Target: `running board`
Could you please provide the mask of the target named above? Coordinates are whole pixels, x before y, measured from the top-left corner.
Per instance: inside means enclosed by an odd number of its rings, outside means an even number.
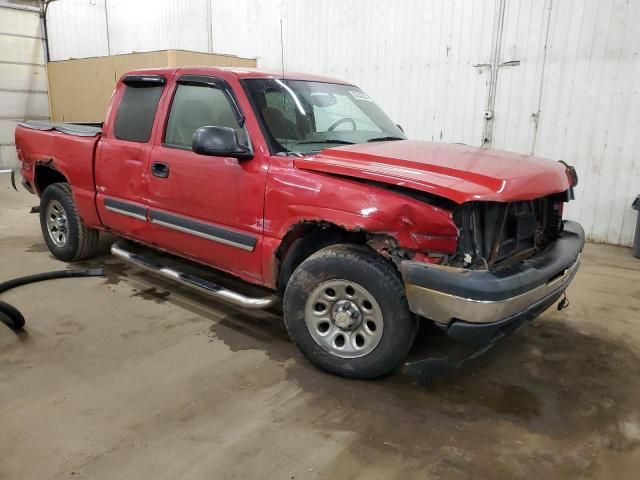
[[[259,298],[249,297],[242,294],[225,288],[217,284],[194,275],[173,269],[151,260],[139,254],[131,252],[125,249],[119,241],[111,246],[111,253],[115,256],[123,260],[136,266],[158,274],[164,277],[196,290],[216,299],[247,309],[265,309],[273,306],[279,303],[280,299],[277,295],[273,295]]]

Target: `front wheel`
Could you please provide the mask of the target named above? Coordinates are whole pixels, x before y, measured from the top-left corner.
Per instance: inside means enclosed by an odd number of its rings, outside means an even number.
[[[307,259],[295,270],[286,287],[283,306],[285,322],[290,336],[306,357],[316,366],[326,371],[353,378],[373,378],[381,376],[396,368],[406,356],[413,343],[417,329],[417,321],[409,311],[402,282],[397,272],[389,262],[364,246],[345,244],[331,246],[318,251]]]

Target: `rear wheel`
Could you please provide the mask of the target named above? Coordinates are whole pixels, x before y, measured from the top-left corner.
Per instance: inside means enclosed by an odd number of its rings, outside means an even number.
[[[85,226],[76,209],[70,187],[65,183],[55,183],[46,187],[41,197],[40,208],[40,223],[44,239],[49,249],[56,258],[67,262],[83,260],[92,256],[96,253],[98,245],[99,235],[98,231]]]
[[[286,326],[292,339],[308,359],[316,366],[330,372],[354,378],[373,378],[386,374],[398,366],[406,356],[413,342],[417,329],[417,322],[408,309],[403,284],[396,270],[383,258],[364,246],[343,244],[324,248],[301,263],[289,280],[284,297],[284,313]]]

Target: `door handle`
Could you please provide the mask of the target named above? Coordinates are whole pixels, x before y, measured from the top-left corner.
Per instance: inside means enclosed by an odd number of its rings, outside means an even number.
[[[156,177],[163,178],[168,178],[170,171],[169,165],[165,163],[161,162],[153,162],[151,165],[151,170],[152,174]]]

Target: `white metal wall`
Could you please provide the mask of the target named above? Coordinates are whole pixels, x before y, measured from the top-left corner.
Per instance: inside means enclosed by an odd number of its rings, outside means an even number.
[[[221,41],[226,50],[236,49],[250,55],[257,55],[260,66],[281,69],[280,16],[283,20],[284,62],[286,69],[324,74],[350,80],[359,85],[375,98],[394,120],[402,124],[410,137],[440,141],[478,143],[482,129],[482,116],[488,84],[487,73],[472,64],[488,61],[492,32],[490,27],[494,14],[493,2],[424,2],[420,0],[404,1],[401,9],[393,2],[323,0],[319,2],[271,1],[280,8],[268,7],[269,2],[249,2],[249,10],[257,3],[262,10],[250,18],[250,31],[255,32],[253,38],[233,34],[234,22],[223,21],[226,15],[220,15],[221,5],[225,3],[233,10],[235,2],[215,2],[214,10],[214,41],[217,47]]]
[[[39,14],[30,10],[5,7],[0,4],[0,169],[15,167],[17,160],[14,141],[14,130],[17,122],[28,118],[35,119],[48,118],[49,113],[46,74],[44,63]]]
[[[640,190],[640,158],[638,136],[640,129],[640,35],[638,29],[640,18],[640,2],[620,0],[507,0],[500,63],[520,59],[521,65],[501,68],[498,77],[492,147],[534,154],[553,159],[563,159],[577,167],[581,181],[576,191],[576,201],[569,204],[568,215],[580,220],[592,241],[628,245],[632,243],[636,214],[629,206]]]
[[[58,0],[50,5],[48,15],[51,60],[58,60],[167,49],[181,49],[206,52],[211,51],[211,0]]]
[[[72,58],[83,58],[109,55],[106,15],[105,0],[57,0],[49,5],[47,15],[47,32],[49,39],[49,50],[50,60],[64,60]]]
[[[635,216],[629,205],[640,191],[640,163],[637,134],[640,129],[640,38],[636,26],[640,24],[640,2],[624,0],[408,0],[393,2],[386,0],[156,0],[59,0],[51,5],[49,18],[52,58],[57,59],[166,48],[181,48],[258,57],[259,66],[281,69],[280,20],[283,24],[284,68],[330,75],[351,80],[370,93],[412,138],[483,145],[564,160],[576,165],[581,176],[576,201],[569,205],[568,215],[582,222],[592,240],[629,245],[632,239]],[[493,111],[493,119],[486,121],[483,116],[485,110]]]

